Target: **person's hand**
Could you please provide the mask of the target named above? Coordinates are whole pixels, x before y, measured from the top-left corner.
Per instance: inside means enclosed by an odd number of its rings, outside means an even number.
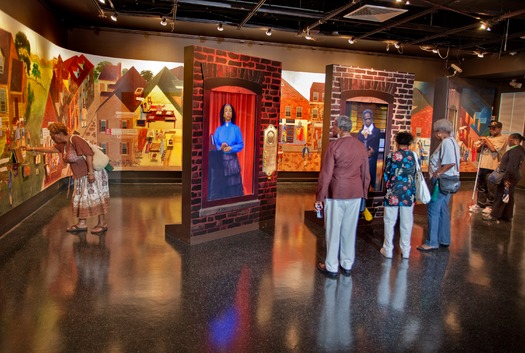
[[[91,172],[87,174],[89,184],[90,183],[96,182],[95,181],[95,177],[93,172]]]
[[[224,147],[223,151],[226,152],[230,152],[232,149],[232,147],[228,146],[226,147]]]
[[[321,210],[323,209],[323,203],[319,201],[317,201],[314,203],[314,207],[317,211],[318,209]]]
[[[224,141],[221,145],[220,150],[223,150],[224,151],[227,146],[228,148],[228,144],[225,142]]]
[[[508,180],[504,182],[505,189],[506,188],[510,189],[511,184]]]
[[[375,150],[371,147],[368,147],[368,157],[371,157],[373,155],[374,151]]]

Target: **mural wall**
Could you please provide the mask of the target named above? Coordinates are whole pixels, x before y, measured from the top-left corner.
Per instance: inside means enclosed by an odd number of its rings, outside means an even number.
[[[74,52],[57,47],[37,34],[0,12],[0,111],[0,216],[67,175],[68,171],[57,154],[38,154],[24,151],[24,146],[48,146],[52,144],[47,127],[51,122],[62,122],[69,128],[70,133],[77,132],[89,141],[102,147],[109,156],[116,170],[182,170],[182,124],[183,68],[181,63],[169,63],[149,61],[132,61],[124,59],[99,57]]]

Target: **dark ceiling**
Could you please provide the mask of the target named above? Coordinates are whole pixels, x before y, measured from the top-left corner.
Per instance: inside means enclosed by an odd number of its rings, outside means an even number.
[[[525,50],[525,0],[381,0],[367,1],[322,0],[252,1],[162,0],[39,0],[69,28],[87,28],[105,30],[159,32],[187,35],[230,38],[234,40],[283,43],[287,44],[384,53],[388,50],[392,54],[457,59],[486,55],[512,55]],[[117,21],[110,20],[111,14],[118,14]],[[480,28],[482,23],[490,27],[490,31]],[[160,24],[162,17],[166,18],[166,27]],[[218,24],[222,24],[224,31],[217,31]],[[269,28],[272,32],[271,36],[265,35]],[[349,40],[356,41],[350,45]]]

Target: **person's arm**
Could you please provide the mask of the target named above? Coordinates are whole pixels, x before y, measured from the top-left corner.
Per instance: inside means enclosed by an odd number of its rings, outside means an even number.
[[[59,150],[55,148],[57,147],[51,146],[47,147],[41,146],[43,147],[34,147],[24,146],[23,148],[27,151],[35,152],[40,153],[59,153]]]
[[[235,125],[234,134],[234,138],[231,145],[229,146],[230,150],[228,151],[224,150],[227,152],[237,153],[243,150],[244,146],[243,138],[239,127]]]
[[[328,148],[324,156],[320,173],[319,174],[318,185],[317,189],[315,207],[319,207],[323,210],[323,203],[328,194],[328,189],[333,175],[333,171],[335,166],[335,160],[333,156],[332,145],[333,144],[329,144]]]

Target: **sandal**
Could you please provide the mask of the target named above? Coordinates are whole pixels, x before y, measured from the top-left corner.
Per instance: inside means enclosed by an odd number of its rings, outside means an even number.
[[[418,245],[417,250],[425,252],[434,251],[432,250],[436,250],[439,248],[437,247],[432,247],[425,244],[419,246]]]
[[[108,230],[108,229],[107,225],[104,226],[98,225],[94,227],[91,232],[93,234],[100,234]]]
[[[75,233],[87,231],[87,226],[83,227],[80,227],[76,224],[67,228],[66,231],[71,233]]]

